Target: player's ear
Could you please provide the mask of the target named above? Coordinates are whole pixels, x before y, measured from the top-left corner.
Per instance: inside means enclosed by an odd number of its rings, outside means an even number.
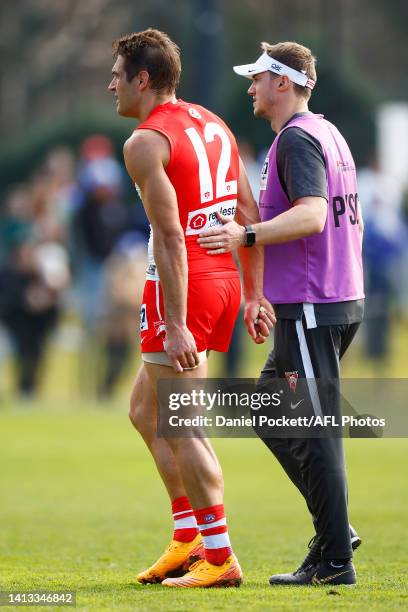
[[[145,70],[141,70],[135,77],[137,84],[141,90],[145,89],[147,87],[149,79],[149,73]]]

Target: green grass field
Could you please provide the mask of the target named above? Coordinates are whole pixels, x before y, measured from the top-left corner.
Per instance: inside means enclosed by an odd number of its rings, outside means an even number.
[[[245,573],[245,583],[240,589],[214,590],[169,590],[159,585],[143,586],[135,584],[134,575],[155,559],[169,539],[171,526],[168,500],[159,482],[149,455],[128,422],[124,405],[111,406],[110,410],[81,405],[55,410],[55,406],[3,405],[0,415],[0,590],[26,590],[39,589],[72,590],[77,591],[77,607],[82,610],[116,609],[131,610],[295,610],[408,609],[407,570],[408,537],[406,527],[408,496],[406,464],[408,440],[347,440],[350,495],[350,517],[365,541],[355,557],[359,581],[356,587],[271,588],[267,579],[272,572],[293,569],[304,556],[306,544],[312,533],[311,524],[302,501],[277,464],[257,439],[216,440],[215,445],[223,466],[226,485],[226,502],[231,538]]]

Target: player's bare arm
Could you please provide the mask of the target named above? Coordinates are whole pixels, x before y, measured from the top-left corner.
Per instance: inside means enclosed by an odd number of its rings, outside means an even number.
[[[272,306],[264,296],[263,289],[264,251],[262,246],[255,245],[251,248],[239,247],[237,252],[239,259],[243,282],[243,291],[245,303],[244,318],[249,334],[255,343],[260,344],[264,342],[269,335],[271,329],[276,322],[275,314]],[[238,184],[238,203],[235,218],[245,234],[244,226],[257,224],[260,220],[258,208],[254,199],[242,160],[240,158],[240,170]]]
[[[252,226],[256,234],[256,245],[262,245],[284,243],[303,238],[323,231],[327,216],[327,201],[323,197],[308,196],[296,199],[291,209],[266,222],[258,223]],[[229,252],[243,245],[245,237],[243,226],[233,221],[223,219],[223,226],[206,231],[199,240],[201,246],[206,249],[208,254],[215,254],[218,242],[223,242],[223,249],[218,248],[217,252]]]
[[[163,292],[166,326],[166,336],[165,349],[176,372],[182,372],[184,368],[196,367],[199,362],[195,341],[186,324],[188,273],[187,258],[183,230],[179,221],[177,200],[174,188],[168,178],[165,169],[170,157],[170,149],[166,138],[156,132],[148,130],[142,130],[133,134],[126,142],[124,148],[125,163],[130,176],[140,188],[144,207],[149,221],[153,228],[154,254]]]

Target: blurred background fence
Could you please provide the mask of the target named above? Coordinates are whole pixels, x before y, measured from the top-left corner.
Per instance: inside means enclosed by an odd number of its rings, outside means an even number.
[[[124,33],[154,27],[165,30],[181,46],[183,71],[179,97],[203,104],[221,115],[236,133],[253,188],[257,192],[259,169],[273,136],[267,122],[254,120],[244,80],[235,77],[230,67],[256,59],[261,41],[295,40],[311,47],[318,59],[318,83],[312,98],[311,110],[323,113],[340,128],[350,145],[359,169],[359,188],[366,226],[364,252],[366,269],[367,319],[343,369],[346,376],[407,376],[408,342],[407,316],[408,306],[408,41],[406,35],[408,4],[401,0],[289,0],[285,2],[253,0],[152,0],[144,2],[103,0],[3,0],[0,10],[0,41],[3,59],[0,70],[0,387],[0,397],[44,398],[74,401],[83,397],[106,398],[127,393],[138,362],[138,316],[146,257],[147,226],[140,201],[123,168],[121,146],[135,123],[118,117],[107,88],[112,64],[111,41]],[[251,347],[239,324],[229,356],[212,359],[211,374],[256,376],[265,358],[266,348]]]

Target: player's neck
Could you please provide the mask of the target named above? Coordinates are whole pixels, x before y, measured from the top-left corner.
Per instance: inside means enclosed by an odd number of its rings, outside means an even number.
[[[155,94],[152,92],[142,101],[138,115],[141,122],[145,121],[154,109],[158,106],[164,104],[168,102],[175,102],[177,99],[175,94]]]
[[[277,133],[281,130],[284,125],[291,119],[291,117],[297,113],[308,112],[308,105],[307,101],[301,98],[295,98],[288,104],[282,105],[282,108],[277,108],[271,121],[271,126],[273,131]]]

